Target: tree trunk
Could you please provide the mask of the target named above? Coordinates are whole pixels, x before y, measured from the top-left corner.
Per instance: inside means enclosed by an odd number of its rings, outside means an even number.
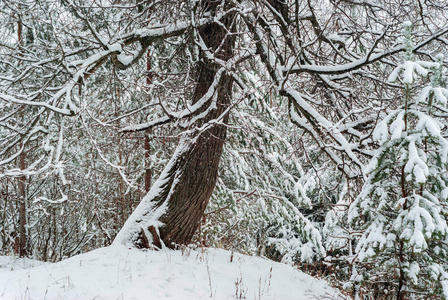
[[[18,251],[20,257],[27,257],[27,239],[26,216],[26,175],[22,175],[18,177],[19,200],[19,246]],[[26,154],[24,149],[19,156],[19,167],[22,171],[26,169]],[[22,19],[20,18],[18,22],[18,41],[20,46],[24,45],[22,37],[23,29]],[[18,56],[23,56],[20,52]],[[22,113],[20,115],[23,119]],[[20,11],[20,4],[19,7]]]
[[[26,217],[26,175],[22,175],[18,178],[19,198],[19,257],[27,257],[27,240]],[[19,157],[19,164],[20,170],[24,170],[26,168],[25,161],[26,157],[24,152],[22,152]]]
[[[145,169],[144,184],[145,184],[144,188],[146,193],[149,192],[151,185],[152,176],[152,172],[150,166],[150,153],[151,155],[150,148],[150,141],[149,136],[150,132],[148,129],[148,131],[145,135],[144,140],[144,144],[145,156],[144,154],[145,162]]]
[[[152,173],[150,166],[150,153],[151,155],[150,148],[150,141],[149,136],[152,132],[152,130],[148,129],[145,134],[144,142],[144,146],[145,154],[144,153],[145,161],[145,174],[144,179],[145,187],[145,192],[148,193],[151,187]],[[153,75],[151,71],[152,68],[151,63],[150,50],[147,51],[146,60],[146,70],[147,72],[146,83],[148,87],[153,83]]]
[[[222,123],[227,123],[227,116],[220,123],[202,132],[193,134],[194,128],[183,136],[180,141],[175,153],[159,178],[128,220],[114,242],[119,242],[133,245],[139,248],[148,248],[154,245],[160,248],[162,244],[173,249],[178,245],[188,244],[199,226],[206,207],[212,194],[217,179],[218,167],[227,129]],[[219,54],[214,54],[227,61],[232,55],[233,42],[232,38],[226,38],[227,31],[219,25],[211,24],[201,29],[200,34],[208,48],[214,50],[221,46]],[[194,124],[196,128],[219,116],[229,107],[233,81],[230,76],[222,75],[217,90],[216,109],[208,113],[207,117]],[[197,73],[197,83],[193,97],[193,102],[198,101],[209,89],[218,70],[211,62],[203,61],[198,64]],[[214,1],[207,1],[208,8],[213,9]],[[230,19],[224,23],[230,23]],[[225,44],[221,44],[225,38]]]

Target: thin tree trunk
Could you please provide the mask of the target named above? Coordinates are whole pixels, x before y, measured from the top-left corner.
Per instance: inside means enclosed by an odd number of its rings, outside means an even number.
[[[399,279],[396,299],[399,300],[404,300],[405,298],[405,292],[403,291],[402,290],[405,285],[406,281],[405,272],[404,274],[403,266],[404,260],[405,260],[403,252],[403,245],[404,245],[403,241],[399,241],[399,251],[398,255],[399,261]]]
[[[19,184],[18,182],[19,192],[19,250],[19,257],[23,257],[27,256],[27,246],[26,213],[26,177],[27,176],[23,175],[18,178]],[[24,170],[26,167],[25,163],[26,157],[24,152],[22,152],[19,157],[19,166],[20,170]]]
[[[145,175],[144,179],[145,187],[145,192],[148,193],[151,187],[152,175],[152,171],[150,167],[150,141],[149,136],[152,132],[152,129],[148,129],[145,134],[144,147],[145,153],[144,158],[145,156]],[[149,48],[146,54],[146,73],[147,71],[146,82],[148,88],[153,82],[153,73],[151,72],[152,66],[150,52]],[[151,16],[152,11],[148,11],[148,23]]]
[[[150,166],[150,154],[151,156],[150,147],[150,140],[149,136],[152,132],[152,130],[148,129],[145,134],[144,147],[145,153],[144,158],[145,156],[145,175],[144,180],[145,186],[145,190],[146,194],[150,190],[151,186],[152,176],[152,172]],[[147,86],[151,85],[153,81],[153,75],[151,72],[152,67],[151,64],[150,50],[147,51],[146,60],[146,69],[147,73],[146,82]]]
[[[219,163],[227,130],[226,126],[221,123],[227,123],[227,116],[220,123],[198,134],[188,134],[181,139],[173,157],[147,195],[142,201],[117,237],[115,242],[130,243],[139,248],[148,248],[152,245],[159,247],[163,244],[171,248],[190,242],[199,225],[216,183]],[[201,29],[200,33],[206,45],[213,50],[222,45],[219,55],[220,59],[227,60],[232,56],[233,40],[226,37],[227,31],[219,25],[211,24]],[[216,109],[212,111],[199,123],[193,125],[197,127],[219,116],[229,107],[233,81],[231,77],[224,75],[220,79],[217,91]],[[207,92],[215,78],[217,71],[215,66],[208,62],[202,62],[198,64],[197,85],[193,97],[193,102],[197,101]],[[214,1],[207,2],[209,8],[213,5]],[[226,38],[224,45],[220,43]]]
[[[145,190],[146,194],[150,189],[151,188],[152,172],[150,166],[150,153],[151,155],[150,148],[150,143],[149,136],[150,132],[148,129],[148,131],[145,135],[144,147],[145,153],[145,174],[144,178]]]
[[[19,250],[19,256],[23,257],[27,256],[27,241],[26,218],[26,175],[22,175],[18,178],[19,198]],[[26,155],[24,149],[19,156],[19,170],[26,170]],[[23,32],[23,26],[21,17],[18,22],[18,41],[20,46],[24,45],[23,44],[22,34]],[[21,56],[21,53],[18,54]],[[20,11],[20,5],[19,8]]]

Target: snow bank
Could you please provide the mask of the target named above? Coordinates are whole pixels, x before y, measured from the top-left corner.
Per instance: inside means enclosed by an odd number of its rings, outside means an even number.
[[[4,272],[17,270],[20,269],[26,269],[44,265],[48,265],[52,263],[43,262],[26,258],[22,258],[10,256],[0,256],[0,274],[3,274]],[[3,282],[3,281],[0,281],[0,287]]]
[[[0,299],[167,299],[310,299],[322,298],[335,299],[339,294],[324,281],[313,278],[289,266],[258,257],[252,257],[217,249],[178,251],[167,250],[145,252],[116,245],[112,247],[98,249],[85,254],[79,255],[55,264],[47,264],[35,267],[20,269],[3,267],[10,264],[8,258],[0,257]]]

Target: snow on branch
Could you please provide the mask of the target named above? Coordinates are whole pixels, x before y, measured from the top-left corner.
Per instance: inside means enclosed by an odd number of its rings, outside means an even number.
[[[392,49],[379,52],[375,53],[373,47],[367,55],[361,58],[345,64],[331,66],[325,65],[303,64],[288,66],[283,67],[283,72],[296,73],[300,73],[305,72],[321,74],[341,74],[353,71],[361,68],[365,66],[373,63],[379,60],[389,57],[399,52],[402,52],[406,50],[404,45],[400,45]],[[442,36],[448,33],[448,28],[444,28],[430,37],[416,45],[414,49],[414,52],[420,49]]]
[[[49,104],[45,102],[38,102],[26,100],[22,100],[7,94],[0,93],[0,99],[4,101],[19,104],[33,106],[37,106],[44,107],[54,112],[67,116],[73,116],[75,111],[67,109],[62,109]]]

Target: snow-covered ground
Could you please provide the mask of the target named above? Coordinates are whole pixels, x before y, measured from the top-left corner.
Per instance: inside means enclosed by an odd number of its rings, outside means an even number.
[[[252,257],[217,249],[178,251],[165,250],[144,252],[119,246],[98,249],[54,264],[46,264],[25,260],[18,260],[8,257],[0,257],[0,299],[150,299],[280,299],[336,299],[338,295],[337,291],[329,287],[326,282],[309,276],[289,266],[258,257]]]

